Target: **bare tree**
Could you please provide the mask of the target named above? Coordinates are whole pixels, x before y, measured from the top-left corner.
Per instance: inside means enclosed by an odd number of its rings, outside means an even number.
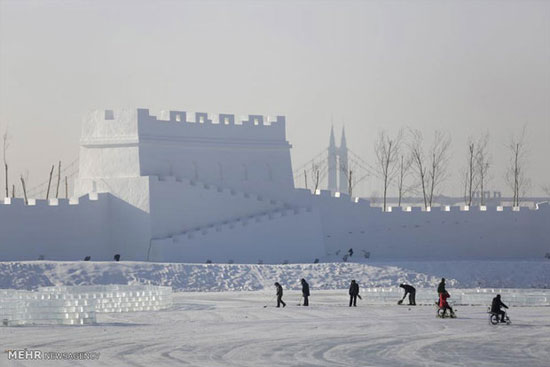
[[[447,166],[449,158],[449,149],[451,141],[450,136],[437,130],[434,135],[434,140],[427,157],[423,150],[423,138],[421,132],[417,130],[411,130],[412,137],[410,146],[413,163],[415,169],[421,186],[425,208],[432,207],[434,196],[442,182],[448,177]]]
[[[420,184],[422,191],[424,206],[426,209],[428,206],[428,200],[426,187],[427,185],[427,172],[425,159],[425,155],[423,149],[423,138],[422,133],[418,130],[410,130],[411,137],[410,146],[410,151],[412,159],[412,163],[417,175],[418,180]]]
[[[58,168],[58,176],[57,183],[56,194],[56,198],[59,198],[59,190],[61,178],[61,161],[59,161]]]
[[[381,131],[375,144],[376,164],[376,168],[383,181],[383,211],[387,211],[387,193],[388,189],[396,175],[399,173],[399,168],[398,164],[401,141],[402,141],[403,133],[401,129],[393,139],[388,136],[385,131]]]
[[[507,147],[510,154],[510,159],[508,168],[505,177],[506,180],[513,192],[513,207],[519,206],[520,199],[525,193],[530,184],[530,180],[526,176],[525,170],[528,151],[527,152],[526,139],[526,126],[524,126],[520,134],[512,136]]]
[[[476,166],[478,182],[478,186],[480,190],[480,204],[481,206],[485,205],[485,190],[487,181],[489,178],[489,172],[491,165],[491,158],[488,149],[489,135],[490,134],[486,133],[479,137],[477,144],[476,161]]]
[[[353,186],[353,171],[351,170],[349,170],[348,179],[348,192],[351,198],[352,195]]]
[[[397,181],[398,197],[398,206],[401,207],[402,198],[410,191],[415,187],[412,185],[407,185],[406,181],[409,175],[410,171],[413,161],[411,156],[405,157],[402,153],[399,158],[398,167]]]
[[[370,175],[366,174],[361,177],[357,177],[356,173],[353,168],[348,168],[350,169],[345,170],[345,165],[341,165],[339,173],[345,175],[346,180],[348,185],[348,193],[350,197],[353,195],[353,191],[357,184],[361,182],[369,176]]]
[[[352,193],[352,190],[354,185],[353,182],[352,169],[347,166],[346,164],[340,163],[339,166],[339,174],[345,176],[347,184],[348,184],[348,193],[351,197]]]
[[[46,200],[50,199],[49,198],[49,194],[51,185],[51,182],[53,174],[54,168],[56,166],[52,165],[49,176],[48,186],[47,187]]]
[[[318,192],[317,191],[319,187],[320,179],[320,171],[318,167],[317,168],[314,172],[315,183],[314,188],[314,192]]]
[[[7,151],[9,147],[9,138],[7,126],[3,135],[3,160],[5,171],[5,197],[9,197],[8,167],[6,155]]]
[[[26,205],[28,205],[28,201],[26,189],[25,182],[25,180],[23,176],[21,176],[20,179],[21,179],[22,187],[24,195],[24,200]]]
[[[318,189],[320,184],[321,175],[321,171],[320,166],[318,163],[312,163],[312,167],[311,169],[314,182],[314,188],[313,192],[315,193]]]
[[[542,185],[541,188],[543,190],[544,194],[545,194],[550,197],[550,184],[546,184],[548,185]]]
[[[468,191],[469,193],[468,186],[469,179],[468,172],[468,168],[464,167],[463,167],[460,172],[461,178],[462,178],[463,192],[464,203],[467,203],[468,201]]]
[[[430,166],[428,173],[429,181],[429,193],[428,202],[430,207],[432,207],[434,195],[437,191],[438,188],[442,183],[448,177],[447,164],[449,160],[449,150],[451,142],[451,139],[449,135],[440,131],[435,131],[434,137],[434,141],[431,148],[429,160]]]
[[[477,146],[472,137],[469,137],[467,144],[467,168],[463,171],[465,188],[464,196],[466,205],[471,206],[472,204],[474,192],[476,190],[477,178],[476,162]]]

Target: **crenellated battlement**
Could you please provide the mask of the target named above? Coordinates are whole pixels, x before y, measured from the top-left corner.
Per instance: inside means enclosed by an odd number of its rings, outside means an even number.
[[[262,115],[248,115],[240,118],[233,114],[221,113],[215,116],[207,113],[174,110],[153,114],[149,109],[100,110],[92,112],[85,121],[82,129],[79,170],[79,177],[90,180],[129,177],[160,176],[178,176],[237,189],[241,191],[253,191],[256,187],[258,195],[284,189],[288,191],[294,189],[290,156],[290,145],[286,139],[286,122],[284,116],[271,117]],[[76,185],[74,191],[83,194],[88,192],[90,188]]]
[[[233,114],[221,113],[216,115],[203,112],[177,111],[163,111],[157,116],[152,114],[148,109],[140,108],[136,109],[106,110],[94,110],[83,123],[81,145],[129,145],[160,136],[168,136],[172,139],[203,139],[234,140],[239,139],[267,141],[286,141],[285,132],[286,120],[284,116],[268,116],[253,114],[238,117]]]
[[[328,190],[318,190],[313,193],[306,189],[297,189],[296,192],[303,198],[313,198],[313,200],[321,200],[339,202],[350,202],[368,208],[368,210],[385,215],[393,215],[402,213],[409,214],[421,213],[427,215],[441,213],[459,213],[465,215],[479,213],[483,214],[496,213],[527,213],[541,210],[546,211],[550,210],[549,202],[539,203],[534,207],[519,206],[515,207],[509,206],[452,206],[444,205],[425,208],[420,206],[406,206],[396,207],[388,206],[386,211],[382,211],[382,207],[372,206],[368,200],[363,199],[356,197],[351,197],[347,194],[336,192],[332,192]]]
[[[285,128],[286,122],[284,116],[271,117],[260,115],[250,115],[237,118],[235,115],[223,113],[215,115],[204,112],[174,111],[162,111],[159,116],[152,115],[148,109],[137,109],[138,133],[140,141],[154,140],[158,141],[159,137],[164,141],[182,140],[188,142],[195,142],[199,140],[201,144],[205,143],[204,138],[211,142],[216,141],[221,144],[237,141],[251,143],[255,141],[261,144],[283,144],[287,146]]]
[[[240,116],[238,119],[234,114],[220,113],[216,115],[205,112],[175,111],[161,111],[158,117],[151,114],[148,109],[138,109],[137,111],[139,120],[163,123],[178,123],[183,125],[188,124],[196,124],[204,126],[210,125],[231,126],[238,125],[244,127],[252,127],[256,128],[263,127],[276,127],[279,125],[285,125],[285,117],[281,116],[271,117],[271,116],[252,114],[245,116]],[[114,115],[116,113],[112,111]]]
[[[0,209],[5,208],[28,208],[29,211],[35,208],[58,207],[58,208],[71,207],[95,202],[108,200],[109,193],[89,193],[84,196],[67,199],[63,198],[41,199],[29,198],[26,204],[24,198],[4,198],[0,203]]]

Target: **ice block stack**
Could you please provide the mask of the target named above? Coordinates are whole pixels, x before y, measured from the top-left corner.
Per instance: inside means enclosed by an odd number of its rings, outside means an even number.
[[[468,305],[490,305],[492,300],[497,294],[501,294],[503,302],[510,306],[550,306],[550,290],[546,289],[508,289],[486,288],[457,289],[449,287],[447,289],[451,296],[449,302],[453,304]],[[366,302],[372,304],[391,304],[396,302],[403,297],[404,289],[392,287],[384,288],[362,288],[361,293]],[[416,304],[435,304],[439,297],[435,287],[433,288],[419,288],[416,292]],[[408,304],[408,298],[403,303]]]
[[[143,285],[96,285],[92,286],[74,286],[42,287],[35,291],[0,289],[0,325],[5,326],[30,325],[81,325],[92,324],[96,322],[96,313],[115,312],[158,311],[172,306],[172,291],[170,287]]]
[[[172,306],[172,290],[170,287],[146,285],[94,285],[92,286],[74,286],[52,287],[43,287],[39,290],[46,291],[70,294],[92,301],[95,305],[95,312],[125,312],[148,311],[156,311],[168,308]]]
[[[45,325],[55,324],[62,325],[81,325],[92,324],[96,322],[95,304],[85,299],[81,299],[70,294],[55,293],[38,291],[34,292],[19,290],[4,289],[0,291],[0,318],[2,326],[14,326],[40,324]]]

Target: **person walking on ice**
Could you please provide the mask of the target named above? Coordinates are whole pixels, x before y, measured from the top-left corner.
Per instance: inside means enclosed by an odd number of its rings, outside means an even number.
[[[355,308],[356,307],[357,297],[361,298],[359,295],[359,286],[354,279],[353,281],[352,279],[349,290],[350,299],[349,303],[349,307],[352,307],[352,304]]]
[[[279,308],[282,303],[283,308],[286,307],[286,303],[282,300],[283,293],[283,289],[281,285],[277,282],[274,283],[274,284],[276,288],[277,304],[277,306],[275,307]]]
[[[302,278],[301,280],[302,290],[303,302],[303,306],[309,306],[309,304],[308,297],[310,296],[309,285],[306,281],[306,280]]]
[[[496,294],[498,295],[492,300],[491,311],[491,313],[495,313],[498,317],[500,314],[501,318],[500,322],[504,323],[506,322],[505,318],[506,312],[501,309],[501,307],[508,309],[508,305],[507,307],[501,300],[501,298],[500,294]]]
[[[404,299],[405,299],[408,293],[409,297],[409,305],[416,305],[415,298],[416,289],[413,286],[406,284],[401,283],[399,287],[403,288],[405,291],[405,293],[403,297],[398,303],[400,305],[402,304]]]

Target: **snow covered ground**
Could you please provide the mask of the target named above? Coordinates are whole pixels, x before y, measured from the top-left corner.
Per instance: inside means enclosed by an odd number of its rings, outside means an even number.
[[[278,281],[286,288],[298,289],[300,278],[306,278],[314,289],[342,289],[348,287],[350,279],[355,279],[364,287],[395,287],[401,282],[407,282],[421,288],[434,288],[442,277],[447,278],[449,286],[457,288],[550,288],[550,261],[510,261],[409,261],[354,263],[334,263],[274,265],[156,263],[140,262],[64,262],[48,261],[0,262],[0,288],[35,289],[41,286],[67,285],[114,284],[147,284],[171,286],[175,291],[230,291],[271,289],[274,281]]]
[[[168,366],[179,365],[202,366],[483,366],[547,366],[550,358],[550,307],[514,307],[510,310],[511,326],[489,326],[485,306],[457,306],[459,319],[436,319],[434,305],[411,307],[394,304],[401,293],[387,290],[405,281],[419,287],[418,299],[426,304],[436,297],[434,289],[441,277],[447,277],[450,293],[458,300],[459,288],[524,288],[519,290],[503,290],[504,302],[512,302],[512,294],[537,294],[547,297],[547,291],[539,288],[550,288],[550,261],[495,261],[338,263],[270,265],[145,263],[141,262],[74,262],[30,261],[30,262],[0,262],[0,288],[36,289],[40,286],[106,284],[150,284],[171,286],[179,292],[174,295],[174,307],[167,311],[106,314],[97,314],[98,324],[75,327],[54,326],[0,327],[0,343],[4,349],[25,349],[46,352],[100,352],[100,359],[95,361],[8,361],[6,352],[0,359],[0,366],[56,365],[73,366]],[[365,298],[356,309],[347,307],[347,288],[352,277],[360,283]],[[311,308],[299,307],[300,297],[298,279],[307,278],[312,288]],[[276,309],[272,297],[274,280],[283,284],[288,308]],[[368,287],[386,287],[385,294],[369,293]],[[478,290],[464,290],[478,296]],[[483,302],[494,295],[482,295]]]
[[[30,349],[45,352],[74,352],[89,351],[100,352],[99,361],[8,361],[6,353],[0,359],[0,366],[224,366],[466,366],[547,366],[550,359],[550,307],[515,307],[510,310],[512,325],[489,326],[485,306],[457,306],[458,319],[436,319],[434,306],[371,305],[363,301],[355,308],[347,308],[347,290],[314,290],[311,299],[311,307],[297,307],[301,295],[295,291],[287,291],[284,296],[289,306],[278,310],[270,300],[273,289],[252,292],[180,292],[175,295],[173,309],[165,311],[118,314],[98,314],[98,325],[74,327],[61,326],[0,328],[0,343],[4,349]]]

